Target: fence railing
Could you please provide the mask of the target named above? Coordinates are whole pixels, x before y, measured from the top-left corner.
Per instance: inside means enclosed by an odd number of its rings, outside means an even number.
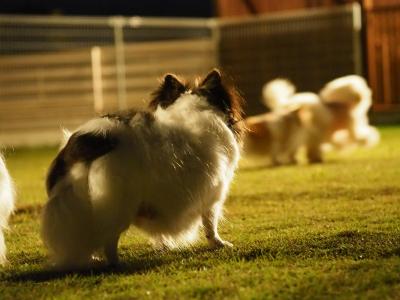
[[[0,143],[7,144],[55,142],[59,136],[59,126],[73,128],[93,115],[127,107],[139,108],[144,106],[150,93],[157,85],[157,79],[168,71],[189,77],[203,74],[213,67],[219,66],[234,78],[247,101],[247,113],[256,113],[264,110],[259,104],[262,86],[266,81],[279,76],[291,78],[301,89],[318,90],[326,80],[350,73],[361,73],[360,28],[360,7],[356,4],[332,9],[317,9],[285,14],[273,14],[256,18],[224,21],[214,19],[206,20],[177,19],[129,18],[18,17],[0,16]]]
[[[158,84],[157,79],[164,73],[171,72],[193,78],[199,74],[203,74],[216,65],[215,59],[215,47],[211,40],[201,39],[165,42],[146,42],[138,44],[124,44],[125,59],[123,75],[126,79],[123,87],[125,102],[121,103],[120,89],[117,65],[115,61],[116,53],[115,47],[96,47],[89,49],[44,54],[4,56],[0,58],[0,126],[0,140],[11,133],[24,133],[26,129],[33,130],[59,129],[59,127],[73,128],[94,115],[127,108],[143,108],[147,103],[150,94]],[[44,143],[49,137],[43,135]]]
[[[77,51],[54,53],[44,55],[4,56],[0,57],[0,103],[0,127],[2,132],[17,129],[47,128],[57,126],[58,123],[67,125],[76,125],[75,120],[81,120],[93,114],[92,103],[92,77],[90,51]]]

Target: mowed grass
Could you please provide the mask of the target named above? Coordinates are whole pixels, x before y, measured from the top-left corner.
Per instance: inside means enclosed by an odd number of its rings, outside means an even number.
[[[133,228],[123,235],[120,248],[121,266],[111,269],[99,269],[74,273],[56,273],[46,267],[46,252],[40,239],[40,209],[45,201],[44,180],[47,167],[57,151],[53,148],[7,150],[6,154],[8,166],[18,189],[18,210],[11,220],[11,229],[6,236],[8,244],[10,265],[0,270],[0,299],[101,299],[105,298],[130,299],[297,299],[400,299],[400,127],[381,127],[382,141],[378,147],[371,149],[361,149],[345,154],[329,154],[325,164],[267,168],[260,163],[242,167],[238,172],[226,204],[225,220],[220,227],[220,236],[234,243],[234,248],[209,251],[203,237],[194,248],[181,251],[160,252],[152,249],[144,235]]]

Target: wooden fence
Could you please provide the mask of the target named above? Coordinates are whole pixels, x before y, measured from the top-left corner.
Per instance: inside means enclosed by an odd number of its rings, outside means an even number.
[[[114,47],[98,47],[94,49],[87,49],[44,54],[8,56],[0,56],[0,144],[7,145],[53,143],[60,139],[60,127],[72,129],[94,115],[120,109],[118,98],[121,94],[121,86],[118,79],[118,69]],[[215,65],[215,50],[214,43],[207,39],[176,41],[148,42],[125,44],[124,49],[124,83],[123,87],[127,107],[142,108],[146,105],[151,92],[158,84],[157,79],[167,72],[173,72],[185,76],[192,77],[205,73]]]
[[[366,1],[367,35],[368,71],[369,81],[374,92],[374,103],[373,105],[374,111],[400,111],[400,1]]]

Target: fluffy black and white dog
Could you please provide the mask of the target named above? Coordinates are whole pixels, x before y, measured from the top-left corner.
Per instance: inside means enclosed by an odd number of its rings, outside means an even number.
[[[13,211],[14,207],[14,192],[13,183],[11,178],[7,169],[1,153],[0,154],[0,265],[4,265],[7,261],[6,256],[6,246],[4,238],[4,231],[8,226],[8,221],[9,217]]]
[[[218,70],[213,70],[201,81],[191,87],[170,74],[166,75],[161,85],[155,93],[147,111],[107,115],[90,121],[73,133],[50,167],[47,179],[47,191],[49,200],[44,209],[42,235],[55,263],[68,268],[86,266],[94,253],[103,252],[109,264],[118,263],[117,246],[120,235],[132,224],[148,233],[154,241],[165,247],[182,246],[195,240],[199,226],[203,225],[209,244],[214,247],[232,246],[229,242],[221,239],[217,230],[224,202],[240,156],[239,142],[242,130],[242,119],[241,100],[234,88],[226,86]]]

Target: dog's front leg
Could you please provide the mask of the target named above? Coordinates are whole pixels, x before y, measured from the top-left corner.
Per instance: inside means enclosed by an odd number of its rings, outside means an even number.
[[[104,247],[104,253],[110,266],[115,266],[117,265],[119,261],[118,256],[118,247],[119,235],[117,235],[109,240]]]
[[[229,247],[233,247],[233,245],[229,242],[221,239],[218,233],[218,224],[221,214],[222,206],[217,203],[212,207],[203,212],[202,217],[202,221],[204,228],[205,233],[210,247],[214,248]]]

